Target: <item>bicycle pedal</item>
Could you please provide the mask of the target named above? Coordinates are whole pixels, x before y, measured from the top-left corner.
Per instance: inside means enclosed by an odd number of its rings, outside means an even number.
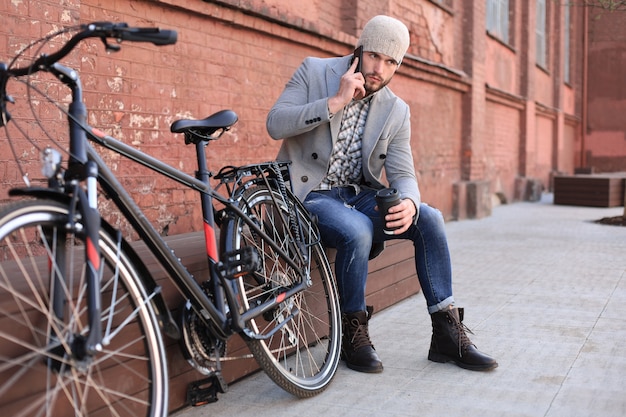
[[[261,266],[261,260],[259,255],[255,248],[248,246],[240,249],[222,254],[222,261],[217,266],[219,272],[227,279],[235,279],[245,275],[250,274],[258,270]]]
[[[221,374],[218,372],[209,377],[189,384],[187,392],[187,400],[190,405],[194,407],[202,406],[208,404],[218,401],[217,394],[220,393],[226,393],[228,390],[228,386]]]

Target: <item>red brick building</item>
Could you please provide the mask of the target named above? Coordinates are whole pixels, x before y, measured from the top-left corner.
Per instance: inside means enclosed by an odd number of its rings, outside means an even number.
[[[289,2],[278,0],[241,1],[236,0],[128,1],[99,2],[87,0],[3,2],[0,29],[0,59],[6,60],[30,41],[63,26],[98,20],[125,21],[132,25],[157,26],[179,30],[178,44],[164,47],[126,43],[118,53],[106,54],[99,41],[90,40],[65,61],[82,72],[90,123],[178,167],[192,171],[193,151],[182,146],[182,139],[169,133],[170,122],[183,117],[200,118],[225,107],[238,112],[241,120],[231,132],[211,147],[210,167],[272,159],[278,146],[265,132],[264,117],[295,68],[306,55],[331,56],[350,53],[364,23],[373,15],[383,13],[401,18],[410,29],[413,44],[390,87],[411,105],[414,157],[424,200],[442,209],[448,219],[488,215],[495,195],[505,201],[532,198],[539,187],[549,188],[553,172],[572,173],[576,167],[590,165],[600,171],[623,169],[626,152],[623,121],[619,109],[624,106],[623,82],[619,79],[623,45],[623,13],[560,4],[552,0],[516,1],[397,0],[383,3],[372,0]],[[193,193],[188,194],[125,161],[113,161],[135,195],[161,229],[176,234],[195,229],[198,211]],[[3,192],[21,178],[9,167],[10,154],[3,153],[5,170],[0,172]]]

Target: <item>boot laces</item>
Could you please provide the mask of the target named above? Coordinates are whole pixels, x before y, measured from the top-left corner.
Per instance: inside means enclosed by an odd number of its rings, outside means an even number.
[[[457,319],[451,314],[449,314],[450,320],[454,326],[458,335],[458,339],[459,357],[462,357],[464,352],[468,349],[468,347],[474,345],[468,337],[467,333],[474,334],[464,323]]]
[[[351,325],[354,329],[350,342],[352,346],[353,350],[357,350],[362,347],[370,346],[373,347],[373,345],[370,339],[369,334],[368,328],[367,324],[360,323],[358,319],[352,319]]]

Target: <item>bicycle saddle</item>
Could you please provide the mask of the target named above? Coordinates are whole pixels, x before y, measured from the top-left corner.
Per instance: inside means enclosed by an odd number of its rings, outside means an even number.
[[[210,135],[216,131],[221,129],[226,130],[238,121],[238,117],[236,113],[230,110],[221,110],[204,119],[198,120],[184,119],[173,122],[170,128],[171,132],[176,133],[200,133],[203,135]]]

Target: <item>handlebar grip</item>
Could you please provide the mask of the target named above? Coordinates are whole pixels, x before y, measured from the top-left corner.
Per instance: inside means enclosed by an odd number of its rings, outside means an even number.
[[[177,32],[174,30],[162,30],[158,28],[132,28],[132,29],[121,31],[120,35],[120,39],[128,41],[141,42],[150,42],[156,45],[166,45],[175,44],[177,40]]]

